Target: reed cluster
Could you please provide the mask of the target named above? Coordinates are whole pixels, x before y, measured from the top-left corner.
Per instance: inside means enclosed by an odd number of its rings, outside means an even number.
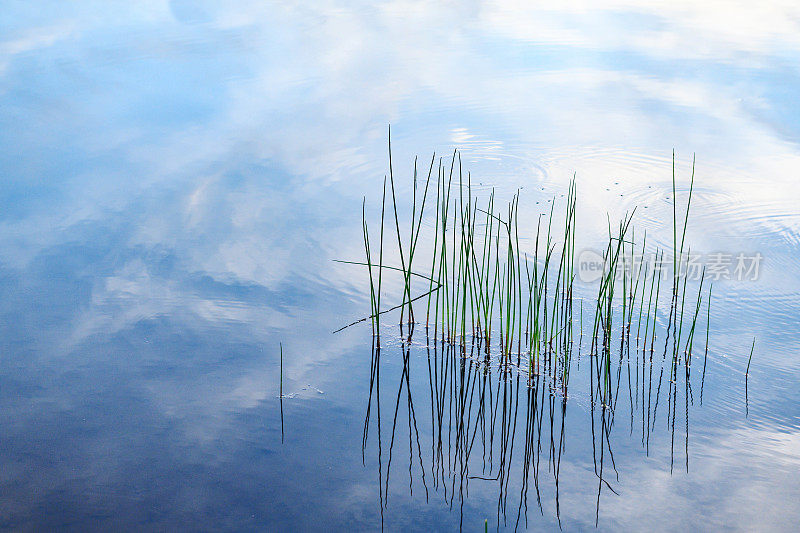
[[[534,228],[520,228],[520,190],[501,206],[493,188],[483,200],[473,190],[471,175],[463,171],[460,154],[457,150],[447,160],[433,156],[422,174],[415,158],[412,182],[410,216],[399,205],[389,140],[389,175],[384,180],[379,237],[372,243],[366,213],[366,197],[361,207],[365,262],[350,262],[368,267],[371,314],[352,324],[370,319],[376,343],[380,347],[381,317],[391,311],[400,310],[400,325],[407,340],[423,324],[428,338],[459,347],[465,354],[469,345],[480,344],[487,359],[495,346],[502,361],[524,368],[531,374],[541,372],[543,364],[566,384],[576,339],[583,340],[583,307],[587,307],[591,354],[597,357],[597,385],[604,404],[611,403],[614,357],[634,350],[654,356],[657,336],[664,335],[663,357],[671,356],[670,380],[674,381],[679,360],[690,368],[693,342],[702,305],[703,275],[694,301],[687,301],[689,253],[683,254],[694,180],[694,162],[685,213],[679,218],[673,153],[673,272],[666,328],[659,309],[666,250],[655,248],[652,269],[645,259],[647,236],[638,244],[632,224],[636,209],[626,214],[613,231],[610,222],[596,296],[590,303],[575,295],[577,186],[574,176],[569,184],[562,216],[554,218],[557,197],[550,200],[549,213],[539,214]],[[403,281],[400,303],[385,309],[381,302],[384,270],[399,272]],[[386,265],[386,232],[393,233],[400,265]],[[613,354],[612,342],[619,330],[619,354]],[[420,246],[424,226],[427,245]]]
[[[461,501],[471,479],[500,482],[497,519],[504,522],[518,414],[523,413],[525,446],[519,459],[524,473],[515,523],[527,518],[528,477],[532,476],[538,505],[541,510],[538,481],[543,422],[550,425],[546,455],[556,486],[556,514],[559,518],[558,485],[571,368],[581,365],[581,349],[588,350],[588,379],[594,471],[598,479],[597,512],[604,486],[613,491],[606,473],[608,459],[615,473],[611,435],[618,403],[626,381],[631,435],[640,421],[642,446],[649,452],[651,432],[655,431],[663,381],[668,384],[665,421],[670,434],[670,471],[675,457],[676,412],[683,406],[686,467],[688,471],[689,405],[693,403],[691,368],[696,333],[705,325],[705,347],[700,389],[701,404],[708,353],[711,287],[704,293],[704,269],[695,291],[688,253],[684,254],[694,180],[694,163],[685,205],[679,204],[673,153],[672,192],[672,250],[656,247],[650,251],[654,261],[646,261],[647,234],[638,242],[633,224],[635,208],[612,227],[610,220],[596,287],[578,287],[576,253],[578,190],[575,177],[570,181],[560,216],[556,214],[557,197],[552,199],[547,213],[536,216],[535,228],[522,222],[519,190],[504,204],[492,189],[484,199],[473,188],[470,172],[464,173],[458,150],[446,159],[433,156],[421,174],[414,160],[410,214],[399,205],[389,142],[389,175],[384,179],[379,239],[371,243],[364,199],[362,217],[365,262],[369,277],[371,313],[358,322],[371,320],[374,341],[369,396],[361,453],[367,446],[371,414],[376,412],[381,513],[386,505],[398,414],[404,404],[408,415],[409,475],[416,462],[427,499],[428,481]],[[389,455],[385,471],[382,465],[380,370],[380,318],[399,309],[403,367],[396,393],[391,395]],[[432,434],[430,466],[426,469],[412,393],[410,348],[415,329],[424,328]],[[401,302],[391,307],[380,305],[384,269],[402,275]],[[397,248],[390,256],[399,256],[400,265],[386,265],[385,232],[393,233]],[[470,474],[470,457],[477,442],[481,445],[479,475]],[[664,266],[671,261],[673,269],[670,285]],[[496,391],[488,378],[497,369]],[[662,293],[669,290],[669,309]]]

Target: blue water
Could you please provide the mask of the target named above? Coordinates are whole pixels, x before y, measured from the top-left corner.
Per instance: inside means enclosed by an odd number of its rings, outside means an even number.
[[[793,530],[800,519],[800,361],[794,353],[800,333],[800,184],[800,105],[800,11],[792,4],[729,6],[634,4],[531,7],[480,2],[446,6],[398,2],[351,4],[222,3],[178,1],[132,5],[5,2],[0,13],[0,465],[0,526],[11,529],[372,530],[479,530],[487,519],[491,529],[566,529],[638,530]],[[393,410],[404,367],[396,315],[386,320],[381,372],[382,446],[379,458],[375,411],[362,461],[363,426],[370,393],[371,332],[368,323],[331,333],[369,311],[369,285],[363,269],[333,260],[362,260],[360,205],[368,198],[367,216],[376,224],[383,179],[388,171],[387,124],[401,203],[409,202],[414,155],[426,166],[433,151],[447,158],[457,147],[476,191],[507,201],[521,189],[520,226],[534,229],[537,217],[577,176],[579,247],[600,249],[608,227],[636,206],[635,227],[653,245],[671,246],[673,149],[680,199],[686,199],[693,155],[697,164],[687,242],[700,253],[763,254],[758,280],[715,282],[704,404],[691,404],[687,471],[681,418],[672,453],[667,420],[659,421],[647,455],[635,423],[621,410],[613,434],[616,469],[598,503],[586,382],[577,371],[566,414],[566,448],[560,463],[558,515],[547,428],[540,473],[541,512],[530,489],[527,522],[516,521],[522,475],[521,446],[513,452],[506,513],[498,512],[498,481],[469,479],[469,494],[452,498],[453,472],[443,451],[445,482],[434,488],[429,359],[461,361],[459,354],[428,353],[418,333],[408,371],[422,446],[409,446],[404,389],[388,488],[385,481]],[[399,304],[399,281],[388,279],[385,299]],[[525,402],[526,386],[508,385],[494,369],[491,386],[512,386]],[[279,400],[279,348],[283,344],[284,400]],[[753,337],[755,346],[745,397],[745,369]],[[418,458],[427,472],[427,501]],[[515,439],[523,441],[522,413]]]

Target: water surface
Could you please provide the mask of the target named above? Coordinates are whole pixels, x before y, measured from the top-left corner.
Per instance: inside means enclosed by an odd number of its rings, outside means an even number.
[[[691,406],[688,473],[681,447],[671,474],[670,431],[660,424],[647,455],[636,432],[617,422],[613,438],[618,477],[600,499],[599,529],[791,530],[800,518],[800,417],[795,350],[800,329],[800,212],[800,111],[795,98],[800,78],[800,14],[791,2],[756,6],[635,4],[548,6],[485,2],[439,7],[421,3],[221,4],[178,0],[131,6],[8,3],[0,16],[0,385],[2,526],[17,529],[70,528],[372,530],[385,529],[473,529],[498,525],[498,483],[470,479],[469,495],[452,503],[450,488],[429,486],[427,502],[418,469],[409,491],[408,461],[431,463],[431,392],[422,337],[410,352],[410,379],[423,450],[409,454],[407,428],[394,454],[387,502],[379,486],[379,463],[385,483],[386,449],[378,456],[375,419],[362,463],[362,433],[370,387],[371,333],[368,324],[330,333],[369,310],[368,282],[360,268],[333,259],[362,259],[360,207],[364,195],[373,221],[387,168],[387,124],[392,124],[393,157],[401,204],[410,198],[413,159],[459,150],[476,189],[507,201],[521,189],[521,224],[533,229],[537,215],[577,177],[581,247],[601,247],[608,225],[638,205],[635,226],[654,246],[671,244],[672,154],[675,149],[679,192],[684,199],[696,153],[695,189],[687,240],[700,253],[762,253],[764,260],[757,280],[716,282],[704,404]],[[591,463],[590,405],[576,377],[559,480],[559,514],[565,530],[595,527],[597,485]],[[403,369],[403,350],[397,339],[383,347],[382,416],[392,409]],[[529,497],[528,528],[558,529],[553,476],[541,467],[542,512]],[[514,529],[522,468],[512,461],[507,521],[499,526]],[[279,404],[279,342],[284,353],[283,442]],[[746,411],[744,371],[753,337],[757,340],[749,378]],[[397,279],[388,281],[387,300],[398,300]],[[399,339],[397,328],[387,321],[385,337]],[[382,444],[391,437],[385,421]]]

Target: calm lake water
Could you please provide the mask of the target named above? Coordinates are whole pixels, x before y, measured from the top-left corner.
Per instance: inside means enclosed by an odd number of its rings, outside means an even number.
[[[591,2],[530,9],[525,2],[235,3],[177,0],[111,7],[106,3],[5,3],[0,14],[0,527],[27,530],[794,530],[800,521],[800,13],[794,3],[616,3],[598,10]],[[558,391],[432,343],[419,326],[410,349],[402,342],[395,312],[383,321],[380,373],[372,378],[372,333],[368,321],[333,335],[333,331],[369,313],[369,282],[364,268],[333,260],[363,261],[362,197],[374,237],[379,221],[383,179],[388,172],[387,125],[390,124],[398,201],[408,211],[415,154],[426,167],[434,150],[447,160],[458,147],[475,192],[504,206],[520,190],[520,232],[534,238],[538,213],[563,209],[569,180],[575,176],[577,199],[577,249],[602,250],[611,226],[634,208],[637,241],[644,231],[651,246],[672,247],[672,152],[680,202],[687,201],[693,156],[697,159],[687,242],[707,266],[722,252],[731,273],[714,282],[706,376],[701,407],[695,364],[688,407],[681,388],[646,375],[633,361],[634,384],[623,375],[618,410],[607,441],[613,447],[613,469],[606,454],[605,486],[595,474],[590,359],[586,354],[575,369],[566,403]],[[671,414],[663,402],[649,422],[643,409],[645,383],[680,389]],[[532,457],[526,462],[526,425],[531,399],[540,411]],[[737,256],[760,257],[758,273],[736,280]],[[387,275],[383,299],[400,304],[401,283]],[[660,302],[659,327],[666,327],[668,296]],[[596,285],[576,282],[576,292],[596,295]],[[283,401],[280,401],[280,343],[283,347]],[[477,407],[482,393],[499,407]],[[434,224],[427,215],[422,232],[431,236]],[[756,338],[745,395],[745,370]]]

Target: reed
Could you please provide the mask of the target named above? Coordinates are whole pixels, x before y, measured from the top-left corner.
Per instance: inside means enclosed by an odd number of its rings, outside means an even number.
[[[703,400],[703,393],[708,354],[710,322],[711,293],[712,292],[713,284],[709,287],[707,307],[706,330],[705,348],[704,355],[703,367],[701,379],[701,384],[700,403],[702,406]]]
[[[385,205],[386,195],[386,179],[384,176],[383,184],[381,208],[381,223],[379,249],[378,282],[375,313],[376,345],[380,349],[380,326],[381,304],[382,282],[382,272],[384,267],[383,262],[384,236]]]
[[[749,372],[753,354],[755,343],[755,337],[754,337],[750,352],[746,369],[745,374],[745,416],[749,418]]]
[[[396,398],[389,457],[380,495],[388,494],[398,408],[407,405],[410,465],[421,470],[427,497],[426,468],[432,475],[434,487],[444,485],[451,503],[468,492],[468,478],[499,482],[498,521],[505,516],[512,459],[517,461],[514,448],[517,411],[524,412],[525,434],[522,499],[526,497],[528,473],[532,471],[538,499],[539,453],[549,454],[547,468],[556,478],[564,442],[564,416],[572,367],[581,364],[581,346],[588,347],[589,387],[595,473],[598,478],[598,508],[601,490],[612,489],[608,469],[615,469],[611,432],[618,404],[623,372],[627,370],[632,434],[635,416],[641,417],[643,447],[649,455],[650,437],[665,414],[674,456],[676,410],[686,409],[686,463],[688,468],[688,409],[693,400],[691,364],[705,304],[705,351],[700,389],[701,405],[709,350],[711,291],[702,272],[697,291],[689,273],[691,250],[686,238],[693,193],[694,159],[684,213],[678,206],[674,152],[672,170],[672,243],[658,247],[634,229],[635,208],[616,222],[607,219],[608,233],[602,249],[602,270],[589,298],[576,283],[578,188],[574,175],[559,201],[556,194],[533,224],[526,224],[531,213],[520,189],[504,195],[492,189],[485,196],[473,188],[471,174],[463,168],[460,151],[454,150],[449,160],[432,156],[427,173],[414,162],[408,205],[401,202],[399,182],[394,176],[390,143],[388,176],[384,177],[378,259],[375,263],[365,200],[361,201],[365,261],[351,263],[365,266],[369,276],[370,314],[360,321],[370,320],[379,347],[381,316],[399,309],[403,366]],[[424,467],[410,385],[409,352],[415,321],[413,304],[425,297],[425,347],[428,351],[432,434],[430,467]],[[383,274],[402,277],[400,302],[392,307],[382,301]],[[395,226],[391,253],[399,256],[400,265],[385,265],[384,232],[387,206]],[[466,464],[476,440],[483,449],[482,468],[493,475],[469,476]],[[661,383],[668,381],[667,407],[658,412]],[[664,271],[671,250],[673,271],[671,288]],[[654,361],[656,344],[664,338],[662,362]],[[550,442],[541,443],[542,427],[550,423]],[[379,383],[379,361],[375,354],[372,374]],[[745,374],[747,379],[754,350],[754,338]],[[555,412],[561,402],[561,429]],[[644,260],[650,245],[653,262]],[[574,298],[580,299],[578,312],[574,314]],[[524,513],[521,499],[518,517]]]
[[[487,363],[493,347],[499,348],[499,361],[505,370],[514,367],[527,371],[529,383],[538,375],[548,375],[566,395],[577,329],[581,332],[577,344],[579,351],[584,332],[583,298],[579,317],[574,317],[578,196],[576,177],[572,177],[556,214],[557,196],[545,202],[551,204],[537,218],[535,235],[525,229],[521,189],[514,192],[503,206],[493,188],[484,200],[473,191],[471,173],[464,170],[460,152],[454,149],[448,161],[433,154],[426,173],[421,173],[415,157],[410,192],[410,220],[404,225],[389,140],[389,175],[384,177],[378,262],[374,262],[365,200],[361,201],[365,262],[368,271],[371,308],[369,316],[377,346],[380,342],[380,316],[400,308],[400,326],[409,325],[406,342],[411,340],[415,322],[413,302],[426,297],[425,327],[429,339],[459,350],[463,358],[477,346],[484,351]],[[641,349],[642,367],[635,372],[637,383],[645,384],[645,366],[648,362],[652,381],[653,355],[665,321],[662,374],[670,348],[669,370],[670,394],[668,416],[672,414],[673,398],[679,377],[676,368],[681,361],[686,367],[686,395],[692,394],[689,369],[701,306],[706,298],[706,351],[702,381],[705,375],[710,312],[710,287],[705,298],[702,278],[696,295],[688,292],[688,261],[684,252],[694,184],[694,158],[685,211],[679,213],[677,198],[678,187],[673,153],[672,180],[672,251],[673,275],[668,314],[661,297],[664,260],[669,250],[655,247],[653,264],[645,260],[648,244],[647,231],[639,243],[633,225],[636,209],[626,213],[615,227],[608,219],[608,235],[594,301],[588,306],[587,323],[592,325],[587,334],[593,374],[592,397],[613,413],[620,386],[623,364],[630,359],[634,335],[637,366]],[[384,241],[387,193],[390,197],[399,266],[385,265]],[[400,303],[391,307],[383,305],[383,273],[398,272],[402,277]],[[650,400],[642,394],[641,408],[648,410],[646,428],[650,428]],[[424,280],[426,291],[414,296],[416,280]],[[657,412],[661,384],[659,376],[653,419]],[[420,255],[426,255],[422,273],[417,271]],[[612,348],[612,339],[618,339],[618,348]],[[632,371],[627,372],[630,387]]]
[[[366,197],[364,197],[362,203],[362,228],[365,251],[365,256],[369,274],[371,311],[370,315],[372,324],[373,336],[377,335],[376,333],[377,303],[373,278],[370,244],[368,229],[365,212]]]

